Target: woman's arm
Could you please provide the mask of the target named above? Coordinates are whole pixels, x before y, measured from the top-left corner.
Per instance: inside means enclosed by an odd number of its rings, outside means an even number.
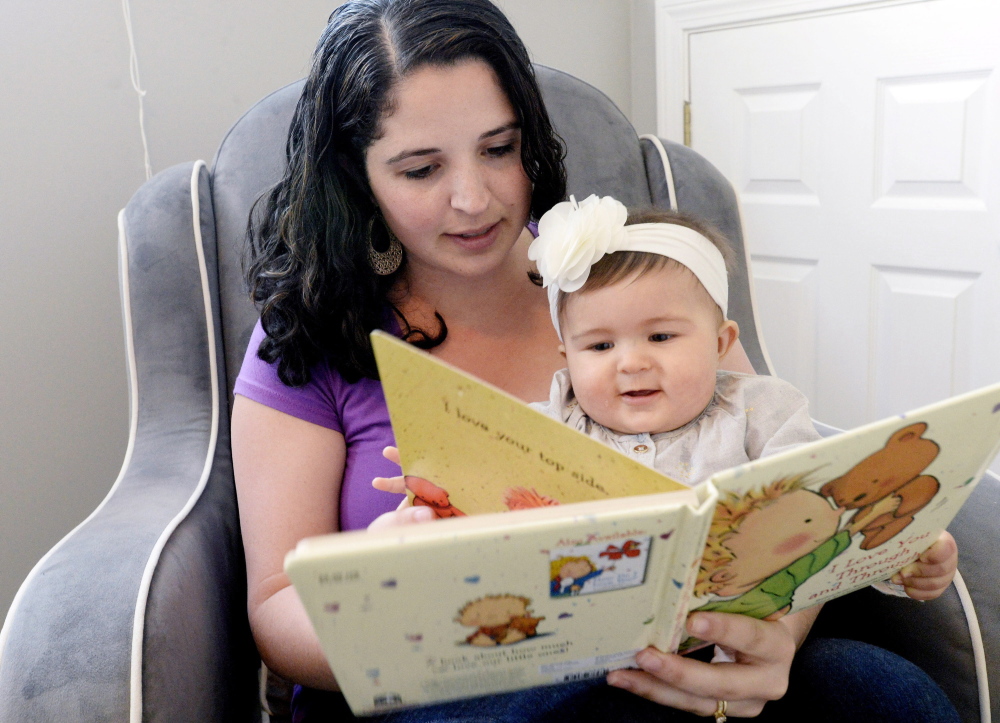
[[[284,556],[304,537],[335,532],[338,528],[338,502],[346,455],[345,440],[340,433],[290,416],[237,394],[232,414],[232,451],[247,572],[249,621],[259,651],[266,666],[284,678],[315,688],[336,689],[336,682],[324,657],[307,614],[283,569]]]
[[[817,617],[820,605],[773,622],[763,621],[740,615],[721,613],[696,613],[689,618],[688,632],[701,639],[719,644],[735,652],[735,663],[711,664],[673,654],[665,654],[649,647],[636,656],[642,670],[620,670],[609,673],[608,682],[658,703],[704,716],[711,716],[720,700],[727,700],[729,716],[752,717],[759,714],[767,702],[782,697],[787,689],[789,672],[794,655]]]

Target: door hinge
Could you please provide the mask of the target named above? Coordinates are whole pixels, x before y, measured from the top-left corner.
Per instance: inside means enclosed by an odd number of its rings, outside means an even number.
[[[686,147],[691,147],[691,105],[690,101],[684,101],[683,112],[683,142]]]

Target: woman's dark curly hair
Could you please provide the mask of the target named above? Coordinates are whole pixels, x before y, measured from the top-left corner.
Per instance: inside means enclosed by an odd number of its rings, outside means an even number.
[[[387,297],[400,275],[377,276],[369,265],[367,254],[369,227],[378,212],[365,171],[365,151],[380,134],[380,121],[392,108],[392,90],[401,78],[423,65],[448,65],[467,58],[481,59],[492,67],[516,114],[522,132],[521,162],[532,184],[531,215],[536,218],[565,197],[564,148],[551,126],[525,47],[502,12],[488,0],[350,0],[334,11],[314,53],[312,66],[293,116],[286,147],[287,167],[283,179],[256,203],[249,222],[244,262],[245,278],[267,335],[257,353],[267,363],[278,362],[278,376],[288,386],[308,383],[312,366],[325,358],[348,381],[378,377],[368,333],[385,325],[392,306]],[[428,348],[442,342],[448,331],[439,315],[440,330],[433,336],[402,322],[405,337]]]

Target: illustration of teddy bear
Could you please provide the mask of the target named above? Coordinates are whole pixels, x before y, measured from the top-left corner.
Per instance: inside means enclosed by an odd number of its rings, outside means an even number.
[[[861,549],[868,550],[883,544],[909,525],[917,512],[925,507],[936,494],[940,485],[935,477],[921,474],[939,454],[939,446],[933,441],[922,437],[927,428],[926,423],[914,423],[894,433],[883,448],[864,459],[842,476],[827,483],[821,488],[821,494],[832,498],[840,508],[859,510],[851,520],[867,515],[876,502],[894,495],[900,502],[893,512],[882,514],[871,521],[860,530],[864,536]]]
[[[536,635],[538,625],[545,617],[533,617],[529,608],[530,598],[507,594],[486,596],[470,602],[461,609],[456,621],[464,626],[478,628],[464,641],[472,645],[481,646],[509,645]]]

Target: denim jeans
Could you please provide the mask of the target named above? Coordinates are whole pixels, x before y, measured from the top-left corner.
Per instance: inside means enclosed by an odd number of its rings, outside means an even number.
[[[869,720],[885,723],[959,723],[958,713],[939,687],[918,667],[889,651],[856,641],[821,638],[807,641],[794,659],[786,697],[766,705],[758,721],[769,722],[807,720],[811,723]],[[704,723],[706,718],[659,706],[629,693],[608,686],[601,680],[538,688],[389,713],[359,720],[375,723],[587,723]],[[293,723],[353,721],[341,695],[297,688],[293,706]]]

